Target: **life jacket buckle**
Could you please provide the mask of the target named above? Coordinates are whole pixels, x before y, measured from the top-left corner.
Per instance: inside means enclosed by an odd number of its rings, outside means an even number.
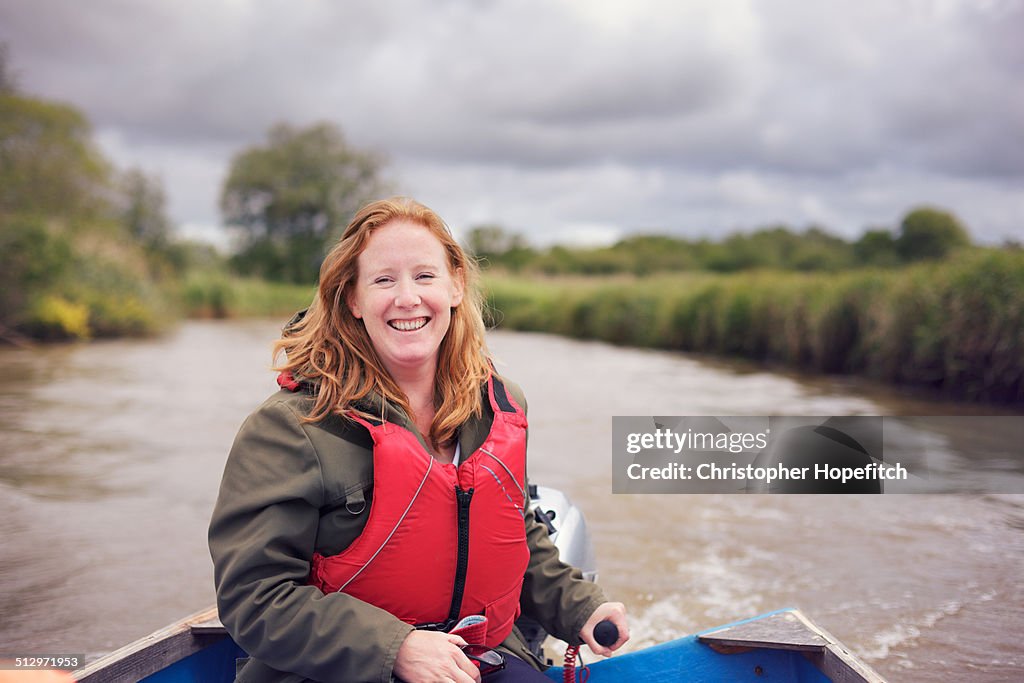
[[[457,624],[456,619],[448,619],[443,622],[434,622],[414,625],[414,629],[418,630],[448,632]]]

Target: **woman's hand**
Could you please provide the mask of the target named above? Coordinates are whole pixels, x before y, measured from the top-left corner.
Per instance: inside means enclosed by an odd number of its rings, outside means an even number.
[[[580,637],[594,653],[603,656],[610,656],[612,652],[618,649],[629,640],[629,630],[625,606],[618,602],[606,602],[597,607],[580,631]],[[611,621],[618,629],[618,638],[616,642],[607,647],[599,644],[594,640],[594,629],[598,623],[605,620]]]
[[[398,651],[393,670],[395,676],[405,683],[480,683],[481,678],[478,667],[462,653],[461,647],[467,644],[461,637],[441,632],[414,630],[404,640]]]

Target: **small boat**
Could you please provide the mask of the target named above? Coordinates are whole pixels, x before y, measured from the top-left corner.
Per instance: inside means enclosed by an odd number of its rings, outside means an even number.
[[[773,612],[590,664],[587,683],[604,683],[624,681],[755,681],[759,683],[778,681],[815,683],[829,681],[848,683],[879,683],[885,680],[853,655],[846,647],[794,608]],[[141,681],[148,683],[214,683],[234,681],[236,659],[248,656],[231,638],[221,623],[215,607],[210,607],[107,655],[72,674],[79,683],[103,683]],[[581,570],[585,579],[596,581],[598,574],[588,528],[580,510],[560,490],[530,485],[531,508],[539,521],[545,524],[562,557]],[[538,656],[547,635],[538,624],[523,616],[516,623]],[[563,680],[563,670],[555,666],[546,673],[555,681]]]
[[[693,635],[589,664],[588,683],[685,681],[690,682],[800,682],[884,683],[884,679],[833,637],[795,609],[785,609],[719,627]],[[79,683],[106,683],[136,681],[151,683],[226,683],[234,680],[236,659],[246,656],[220,623],[213,606],[116,651],[73,673]],[[546,673],[555,681],[563,680],[563,670],[555,666]]]

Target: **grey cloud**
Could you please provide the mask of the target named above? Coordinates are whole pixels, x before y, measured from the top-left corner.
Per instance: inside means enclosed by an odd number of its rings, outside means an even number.
[[[261,139],[273,122],[337,121],[353,143],[391,154],[396,175],[412,178],[410,188],[452,197],[456,215],[480,215],[488,203],[519,215],[507,202],[485,198],[527,196],[555,221],[624,226],[704,225],[719,229],[775,220],[808,220],[819,214],[858,228],[895,207],[931,198],[931,186],[972,205],[967,187],[1003,209],[976,213],[994,234],[1010,225],[1015,185],[1024,177],[1024,4],[1009,2],[865,3],[719,2],[561,3],[503,0],[484,3],[403,1],[398,3],[176,2],[42,0],[32,3],[0,2],[0,40],[9,41],[26,90],[83,107],[107,139],[119,138],[123,157],[147,157],[169,168],[166,178],[182,178],[199,165],[207,179],[215,157],[226,167],[232,152]],[[903,193],[873,206],[871,183],[890,172],[885,181]],[[210,199],[177,199],[169,186],[171,201],[181,207],[216,206]],[[215,222],[213,207],[206,216],[181,219]],[[562,193],[561,200],[542,200],[545,191]],[[429,167],[437,183],[414,170]],[[479,175],[497,185],[473,182]]]
[[[211,4],[164,5],[109,1],[96,3],[44,2],[53,12],[5,11],[4,21],[35,68],[46,87],[84,105],[100,125],[118,127],[130,138],[201,145],[216,141],[243,144],[259,138],[274,121],[339,120],[358,138],[400,154],[529,165],[572,164],[603,160],[721,170],[740,165],[794,173],[834,173],[891,161],[963,174],[1018,174],[1024,172],[1020,146],[1024,104],[1017,94],[1019,49],[1007,36],[988,46],[987,35],[1003,36],[1024,10],[999,18],[966,7],[947,18],[904,16],[894,10],[844,8],[843,12],[784,2],[756,6],[757,15],[737,21],[736,36],[717,37],[689,19],[709,19],[713,11],[644,16],[629,30],[593,26],[564,5],[494,3],[480,10],[449,3],[432,12],[421,3],[404,3],[401,20],[369,5]]]
[[[276,121],[327,117],[336,113],[321,97],[339,63],[350,69],[362,41],[370,38],[357,27],[379,25],[370,12],[346,18],[335,3],[303,7],[279,2],[256,6],[237,3],[140,3],[111,0],[87,3],[43,1],[33,9],[3,10],[0,38],[14,42],[14,61],[30,65],[30,86],[44,94],[69,100],[87,109],[98,126],[116,127],[129,139],[202,145],[212,142],[250,143]]]

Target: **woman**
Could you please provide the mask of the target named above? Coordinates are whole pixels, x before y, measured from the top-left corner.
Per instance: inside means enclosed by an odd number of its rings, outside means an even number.
[[[557,636],[607,655],[629,639],[623,605],[606,602],[599,588],[560,561],[543,525],[525,513],[525,401],[518,388],[495,375],[485,345],[477,270],[436,214],[416,201],[397,198],[371,203],[358,212],[322,265],[317,297],[307,313],[289,325],[274,351],[286,354],[279,379],[282,388],[245,421],[231,450],[209,531],[221,619],[238,644],[252,656],[238,674],[241,681],[478,681],[481,675],[464,638],[449,631],[462,616],[482,615],[481,623],[463,632],[475,645],[507,651],[507,666],[487,681],[547,680],[512,622],[522,609]],[[616,622],[621,636],[610,648],[595,644],[592,628],[604,618]]]

